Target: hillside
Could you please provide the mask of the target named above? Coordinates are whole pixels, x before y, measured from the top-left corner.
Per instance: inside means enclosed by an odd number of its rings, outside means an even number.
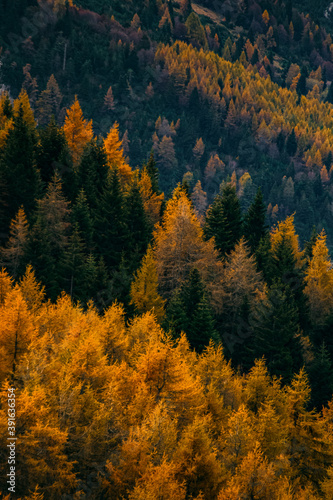
[[[240,500],[331,500],[333,488],[333,340],[333,20],[325,14],[330,2],[278,0],[177,1],[155,0],[0,0],[0,81],[0,472],[0,498],[7,500]]]

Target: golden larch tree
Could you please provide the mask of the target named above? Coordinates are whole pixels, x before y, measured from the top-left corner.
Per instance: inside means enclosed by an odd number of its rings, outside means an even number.
[[[117,167],[120,177],[124,183],[128,182],[132,176],[132,171],[130,167],[126,162],[125,158],[121,139],[119,137],[119,126],[116,121],[113,126],[110,130],[104,142],[104,146],[106,151],[108,164],[111,170]]]
[[[67,141],[71,151],[74,164],[78,164],[85,147],[93,138],[92,120],[88,121],[84,119],[82,110],[76,95],[73,105],[67,110],[67,115],[65,119],[64,130]]]

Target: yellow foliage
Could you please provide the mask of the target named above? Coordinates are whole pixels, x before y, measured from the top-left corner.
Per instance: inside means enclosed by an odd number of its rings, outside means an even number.
[[[25,90],[22,90],[19,95],[19,97],[15,100],[14,101],[13,108],[14,112],[14,116],[17,117],[21,106],[23,113],[23,119],[28,126],[32,129],[35,129],[36,125],[33,112],[31,108],[29,98]]]
[[[92,120],[88,121],[84,119],[83,115],[77,96],[75,96],[75,100],[71,107],[67,110],[67,114],[65,119],[64,130],[65,136],[72,154],[72,158],[75,165],[79,162],[85,147],[91,141],[93,137]]]
[[[143,202],[145,211],[150,221],[154,225],[159,221],[160,217],[161,206],[164,198],[164,193],[156,194],[152,189],[152,184],[146,167],[144,167],[141,172],[139,183],[140,193],[142,197]]]
[[[328,314],[330,314],[333,308],[333,271],[328,249],[326,245],[326,236],[323,231],[318,236],[312,251],[313,256],[310,260],[306,271],[305,280],[306,285],[304,290],[309,302],[312,318],[315,324],[324,321]]]
[[[131,285],[131,303],[135,305],[137,312],[142,313],[149,311],[153,311],[159,321],[164,317],[164,309],[165,299],[164,301],[158,292],[158,280],[156,262],[152,248],[149,246],[146,254],[143,259],[140,269],[139,269],[135,278]]]
[[[283,221],[279,222],[277,226],[271,232],[270,238],[271,242],[271,250],[273,254],[274,254],[284,238],[288,242],[290,243],[293,253],[297,263],[298,267],[301,267],[303,263],[303,252],[300,251],[298,236],[295,231],[294,222],[294,217],[292,214]]]
[[[108,164],[111,169],[117,168],[121,178],[125,183],[131,179],[132,175],[132,171],[129,165],[126,163],[122,146],[122,142],[119,137],[119,126],[116,121],[113,126],[110,130],[104,142],[104,146],[106,151]]]

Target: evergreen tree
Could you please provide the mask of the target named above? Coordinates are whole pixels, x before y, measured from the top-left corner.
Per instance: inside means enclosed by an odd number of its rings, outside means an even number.
[[[215,329],[213,313],[207,297],[207,293],[204,285],[200,277],[199,271],[195,268],[190,271],[189,278],[173,296],[168,305],[166,311],[166,326],[172,329],[177,336],[183,331],[185,332],[192,348],[200,352],[209,344],[210,338],[218,342],[218,335]]]
[[[267,361],[267,366],[271,375],[282,376],[285,383],[287,383],[291,380],[293,373],[299,369],[301,365],[301,347],[297,337],[300,332],[298,311],[291,292],[289,288],[279,280],[274,283],[270,289],[268,295],[268,302],[262,306],[258,313],[254,326],[254,357],[259,358],[264,356]]]
[[[71,215],[72,225],[74,226],[76,225],[79,232],[80,236],[84,241],[85,247],[88,251],[92,251],[94,246],[94,222],[91,213],[91,211],[88,205],[87,200],[84,189],[81,189],[73,206]]]
[[[127,250],[126,255],[128,262],[132,271],[136,270],[142,258],[146,251],[148,243],[151,237],[152,228],[145,213],[144,207],[139,185],[137,180],[135,177],[132,182],[128,193],[126,196],[124,209],[125,223],[128,236],[126,243]]]
[[[56,171],[62,178],[62,179],[68,186],[69,189],[73,182],[73,178],[70,174],[72,169],[71,161],[67,143],[63,129],[59,128],[56,124],[54,117],[53,116],[50,122],[44,129],[39,131],[39,143],[37,148],[36,157],[37,166],[40,170],[42,181],[46,184],[50,182]]]
[[[118,267],[121,261],[123,252],[128,250],[128,231],[126,225],[126,215],[124,211],[125,199],[121,187],[117,169],[114,169],[106,183],[96,211],[95,224],[96,245],[99,255],[102,256],[108,268]]]
[[[322,342],[321,346],[315,351],[313,360],[308,370],[309,372],[309,378],[311,386],[311,403],[319,412],[324,404],[325,406],[330,399],[331,401],[333,390],[333,368],[328,350],[324,342]]]
[[[77,169],[76,178],[76,186],[78,193],[83,188],[89,206],[93,213],[98,209],[101,196],[105,189],[109,174],[109,168],[107,164],[107,159],[104,147],[93,139],[86,147],[83,153],[80,164]]]
[[[159,184],[158,180],[159,176],[158,174],[158,170],[155,159],[154,158],[154,153],[152,149],[148,162],[142,166],[145,167],[150,178],[153,192],[159,195],[161,192],[159,189]]]
[[[208,210],[204,227],[204,232],[206,239],[208,239],[214,236],[216,248],[220,251],[221,255],[224,256],[232,250],[241,237],[242,227],[242,218],[240,204],[236,194],[235,188],[228,183],[223,189],[222,196],[217,195],[212,205]]]
[[[297,141],[294,128],[291,132],[287,139],[286,144],[286,152],[287,152],[289,156],[293,157],[296,153],[297,149]]]
[[[15,215],[22,204],[28,217],[35,207],[36,201],[40,193],[40,174],[35,162],[36,140],[35,130],[25,121],[23,106],[21,103],[18,112],[13,121],[13,126],[9,131],[0,164],[0,169],[8,191],[8,196],[7,201],[8,205],[7,210],[7,224]]]
[[[253,202],[249,208],[244,221],[244,226],[243,230],[245,238],[249,244],[252,252],[256,251],[259,245],[261,239],[265,237],[268,233],[268,228],[266,224],[266,208],[263,199],[262,193],[260,188],[259,188]]]
[[[60,177],[56,174],[48,186],[45,196],[38,203],[37,211],[34,224],[31,231],[28,244],[27,259],[32,265],[36,272],[37,278],[45,285],[48,295],[51,299],[55,299],[60,294],[64,287],[66,252],[68,248],[70,232],[70,214],[69,203],[65,198],[62,192],[62,187]]]

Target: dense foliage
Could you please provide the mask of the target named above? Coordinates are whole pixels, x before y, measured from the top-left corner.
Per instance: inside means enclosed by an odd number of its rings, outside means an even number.
[[[245,0],[241,2],[135,0],[33,0],[0,2],[0,13],[7,21],[0,26],[0,229],[0,409],[1,473],[0,492],[6,498],[7,386],[16,386],[17,422],[17,496],[29,500],[102,498],[136,500],[332,499],[333,482],[333,340],[333,268],[330,255],[333,245],[333,47],[327,2]]]

